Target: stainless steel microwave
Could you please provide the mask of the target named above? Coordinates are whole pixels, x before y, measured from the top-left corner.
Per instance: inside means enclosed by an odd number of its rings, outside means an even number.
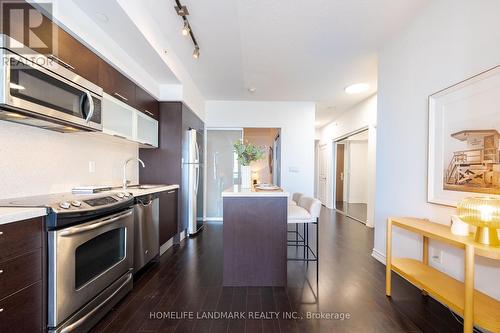
[[[61,132],[90,131],[102,131],[102,88],[74,73],[60,64],[52,58],[36,53],[8,36],[0,35],[0,55],[1,59],[0,70],[0,120],[10,121]]]

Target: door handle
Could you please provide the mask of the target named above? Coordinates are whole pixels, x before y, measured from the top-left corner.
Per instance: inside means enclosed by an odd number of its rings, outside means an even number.
[[[120,94],[116,92],[114,92],[114,95],[118,97],[124,101],[128,101],[128,98],[127,98]]]
[[[69,228],[65,230],[61,231],[60,236],[65,237],[71,236],[77,234],[84,232],[90,231],[112,223],[118,220],[132,215],[134,211],[130,210],[125,213],[111,218],[102,220],[98,222],[83,226]]]
[[[67,68],[72,69],[70,70],[75,70],[75,67],[68,63],[62,60],[56,56],[52,54],[50,55],[48,55],[47,58],[51,59],[62,65]]]

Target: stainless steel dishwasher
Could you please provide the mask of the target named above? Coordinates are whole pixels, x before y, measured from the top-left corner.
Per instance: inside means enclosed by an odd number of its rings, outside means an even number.
[[[134,242],[134,272],[138,271],[159,254],[159,199],[153,195],[145,195],[136,198],[134,208],[135,213],[134,216],[135,229]]]

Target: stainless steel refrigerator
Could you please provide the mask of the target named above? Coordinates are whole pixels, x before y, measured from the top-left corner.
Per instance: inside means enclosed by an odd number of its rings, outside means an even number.
[[[203,227],[203,177],[204,173],[203,154],[203,150],[204,135],[203,131],[190,128],[187,132],[187,138],[183,153],[182,166],[182,189],[183,200],[185,204],[185,209],[183,210],[184,218],[187,222],[187,230],[189,237],[197,234]]]

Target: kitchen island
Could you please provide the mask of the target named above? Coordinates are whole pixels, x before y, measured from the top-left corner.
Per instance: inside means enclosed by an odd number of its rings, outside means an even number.
[[[286,286],[287,280],[287,225],[288,193],[281,190],[273,191],[260,191],[252,189],[242,189],[236,186],[222,192],[223,202],[223,282],[224,286]]]

